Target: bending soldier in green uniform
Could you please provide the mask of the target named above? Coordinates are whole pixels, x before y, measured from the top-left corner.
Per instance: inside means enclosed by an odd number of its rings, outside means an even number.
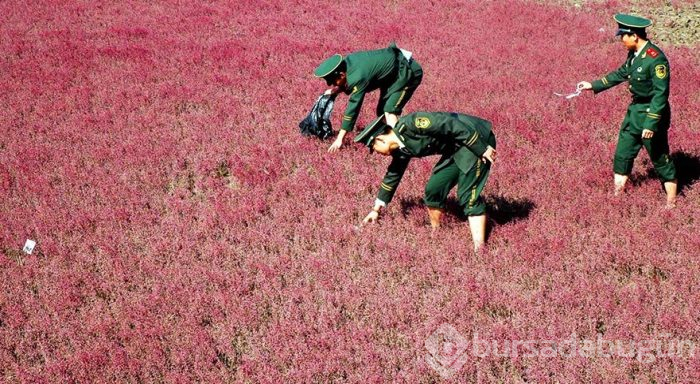
[[[480,195],[488,178],[490,168],[496,157],[496,142],[491,123],[477,117],[462,114],[442,112],[419,112],[400,117],[396,123],[387,125],[381,116],[354,138],[356,142],[362,142],[373,150],[385,156],[392,156],[392,160],[380,186],[377,198],[371,212],[364,218],[363,223],[375,222],[378,218],[380,212],[391,200],[412,157],[422,157],[437,154],[443,155],[433,169],[432,174],[426,185],[424,201],[427,207],[431,226],[435,228],[439,227],[446,200],[451,189],[456,185],[459,202],[468,218],[475,252],[485,243],[486,225],[485,203]]]
[[[351,53],[345,57],[339,54],[334,55],[320,64],[314,71],[315,76],[326,80],[326,84],[333,87],[325,92],[335,94],[342,92],[349,95],[347,107],[342,119],[342,125],[337,138],[329,148],[329,152],[335,152],[342,146],[345,135],[354,128],[359,113],[366,93],[380,89],[380,95],[376,110],[376,116],[385,115],[387,122],[395,123],[403,108],[421,82],[423,73],[422,69],[418,62],[413,59],[411,52],[398,48],[393,42],[388,48]]]
[[[591,83],[583,81],[578,84],[577,88],[598,93],[628,80],[632,99],[622,124],[614,157],[614,173],[615,195],[621,195],[632,169],[634,160],[642,146],[646,149],[656,170],[663,182],[667,197],[666,208],[673,208],[676,202],[677,186],[676,170],[674,164],[669,156],[668,131],[670,124],[671,112],[668,99],[670,91],[670,70],[667,58],[659,48],[647,40],[645,28],[652,24],[650,20],[636,16],[617,14],[614,18],[618,24],[618,35],[628,52],[627,60],[618,69]]]

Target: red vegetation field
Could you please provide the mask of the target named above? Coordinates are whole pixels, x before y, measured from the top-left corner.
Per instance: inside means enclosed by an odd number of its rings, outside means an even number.
[[[645,152],[639,156],[627,195],[619,199],[612,197],[612,155],[629,97],[624,85],[596,96],[588,94],[568,101],[552,96],[618,67],[625,59],[624,49],[614,37],[613,13],[630,10],[626,3],[613,1],[576,8],[521,1],[403,1],[320,2],[314,1],[144,2],[0,1],[0,381],[9,383],[372,382],[440,383],[447,376],[428,365],[426,342],[446,322],[467,339],[489,340],[502,346],[512,341],[617,340],[639,345],[644,341],[681,340],[700,348],[700,97],[699,47],[662,46],[671,61],[673,121],[669,139],[679,171],[682,190],[676,210],[664,210],[664,194]],[[389,160],[354,145],[332,155],[325,152],[330,143],[301,137],[297,125],[325,85],[311,75],[315,66],[331,53],[380,48],[394,41],[412,52],[424,67],[425,79],[404,112],[439,109],[477,115],[493,121],[500,153],[485,192],[492,224],[487,252],[474,256],[466,220],[453,213],[433,237],[421,199],[435,157],[413,162],[393,202],[378,225],[354,228],[369,210]],[[450,376],[458,382],[628,382],[679,383],[700,381],[700,349],[696,353],[562,354],[473,354],[470,347]],[[370,122],[377,94],[366,101],[359,125]],[[340,96],[333,118],[337,128],[347,98]],[[26,238],[38,242],[33,254],[21,252]],[[449,355],[449,339],[440,348]]]

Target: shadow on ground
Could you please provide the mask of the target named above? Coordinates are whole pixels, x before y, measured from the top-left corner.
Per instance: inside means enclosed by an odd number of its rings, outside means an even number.
[[[516,222],[527,218],[536,206],[531,200],[525,198],[519,199],[500,196],[486,196],[485,199],[487,206],[487,215],[490,220],[498,225],[504,225],[512,222]],[[415,210],[419,210],[427,221],[427,214],[425,206],[421,198],[417,198],[400,199],[400,203],[401,214],[405,217],[410,217]],[[447,199],[445,214],[454,216],[463,221],[467,221],[467,217],[463,212],[456,198],[451,197]]]
[[[676,152],[671,155],[676,168],[679,187],[678,194],[682,193],[684,188],[691,186],[700,179],[700,156],[695,155],[683,152]],[[663,183],[662,183],[650,162],[646,161],[644,165],[648,166],[646,172],[640,175],[632,175],[630,182],[634,185],[638,185],[650,179],[658,180],[660,189],[663,191]]]
[[[500,196],[489,196],[486,198],[487,206],[487,215],[492,221],[499,225],[504,225],[512,222],[516,222],[527,218],[536,206],[533,201],[525,198],[519,199]]]
[[[690,154],[683,152],[677,152],[672,155],[677,171],[680,193],[686,187],[690,186],[697,182],[700,178],[700,156]]]

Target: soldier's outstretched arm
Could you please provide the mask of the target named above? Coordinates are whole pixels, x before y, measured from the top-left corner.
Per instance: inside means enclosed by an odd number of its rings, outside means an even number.
[[[366,91],[364,84],[359,84],[352,87],[347,106],[344,114],[342,118],[342,124],[341,129],[348,131],[352,131],[354,127],[365,97]]]
[[[411,158],[408,156],[399,154],[392,157],[392,161],[389,166],[381,183],[372,211],[367,215],[363,221],[363,224],[373,222],[377,220],[381,209],[390,203],[401,180],[407,168]]]
[[[342,124],[338,136],[328,149],[328,152],[334,153],[343,146],[345,136],[348,132],[353,130],[364,100],[365,94],[364,86],[360,85],[361,86],[354,86],[349,98],[345,113],[342,117]]]
[[[595,94],[608,89],[628,80],[629,71],[629,67],[627,66],[627,62],[625,62],[617,69],[607,74],[601,78],[591,82],[591,88]]]

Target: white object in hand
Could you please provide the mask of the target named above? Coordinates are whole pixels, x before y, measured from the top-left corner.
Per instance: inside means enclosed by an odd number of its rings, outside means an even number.
[[[577,88],[577,90],[573,93],[567,94],[567,95],[555,92],[554,91],[554,95],[568,99],[570,99],[579,96],[581,93],[582,88]]]

